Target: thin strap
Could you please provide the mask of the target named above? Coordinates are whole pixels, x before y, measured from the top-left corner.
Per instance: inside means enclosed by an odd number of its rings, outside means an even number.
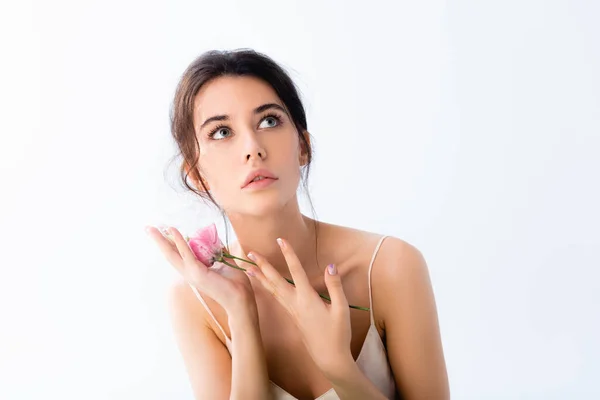
[[[200,294],[197,289],[193,285],[189,284],[192,289],[196,295],[196,296],[205,308],[208,313],[214,321],[223,334],[227,341],[229,341],[230,340],[222,327],[217,320],[205,301]]]
[[[370,309],[370,318],[371,324],[374,324],[374,319],[373,308],[372,300],[371,277],[371,272],[373,264],[379,249],[383,241],[387,236],[388,235],[383,235],[380,239],[373,253],[369,267],[368,274],[369,299]]]

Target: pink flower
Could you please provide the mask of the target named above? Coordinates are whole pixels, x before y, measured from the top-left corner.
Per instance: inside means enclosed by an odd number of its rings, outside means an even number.
[[[188,243],[192,251],[198,260],[208,267],[210,267],[217,261],[221,261],[223,256],[223,250],[224,246],[218,236],[216,225],[214,223],[206,227],[197,230],[196,233],[189,238]]]

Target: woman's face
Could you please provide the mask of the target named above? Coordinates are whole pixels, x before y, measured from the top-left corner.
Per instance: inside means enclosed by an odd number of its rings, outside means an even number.
[[[270,85],[255,77],[225,76],[215,79],[204,85],[196,95],[194,103],[194,125],[200,148],[199,169],[214,198],[227,213],[251,214],[257,216],[267,215],[283,207],[295,197],[300,178],[300,167],[305,161],[305,154],[301,155],[298,133],[284,105]],[[255,170],[264,168],[271,172],[277,179],[270,182],[268,186],[258,189],[243,186],[248,174]]]

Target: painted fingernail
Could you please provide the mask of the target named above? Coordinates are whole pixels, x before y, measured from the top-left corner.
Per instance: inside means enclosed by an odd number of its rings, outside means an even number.
[[[280,238],[278,238],[276,239],[278,243],[281,246],[279,247],[285,248],[285,245],[282,239]]]
[[[250,277],[254,277],[256,276],[255,272],[251,269],[247,269],[246,271],[247,275],[252,276]]]
[[[251,260],[256,261],[256,258],[254,254],[250,252],[249,254],[248,252],[248,256]]]
[[[337,274],[337,270],[334,264],[329,264],[328,267],[328,271],[330,275],[335,275]]]

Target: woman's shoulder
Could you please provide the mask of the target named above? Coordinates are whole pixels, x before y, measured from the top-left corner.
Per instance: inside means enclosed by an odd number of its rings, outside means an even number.
[[[396,236],[342,226],[338,226],[339,236],[344,239],[354,267],[353,272],[362,277],[366,276],[371,266],[370,277],[371,286],[373,293],[373,307],[375,311],[375,318],[382,331],[391,319],[399,318],[400,304],[409,303],[415,298],[419,298],[431,291],[428,267],[420,250],[413,244]],[[377,248],[379,243],[384,236],[385,238]]]
[[[382,233],[346,226],[326,223],[324,225],[333,241],[336,241],[335,245],[352,251],[355,253],[363,253],[370,257],[377,251],[375,262],[380,263],[383,259],[385,264],[389,264],[387,261],[397,260],[399,258],[405,258],[408,256],[416,256],[420,255],[420,250],[414,245],[394,235]],[[382,239],[383,240],[378,250],[377,246]]]
[[[336,237],[334,246],[341,248],[343,253],[341,257],[348,260],[358,268],[358,272],[362,275],[365,269],[372,267],[371,278],[374,286],[378,286],[385,293],[394,291],[399,283],[410,281],[417,275],[428,275],[428,269],[422,252],[413,244],[403,239],[393,235],[358,229],[352,227],[330,224],[328,228],[335,233],[331,237]]]
[[[373,263],[373,273],[383,279],[397,279],[409,269],[420,268],[424,267],[423,256],[420,250],[413,244],[397,236],[369,231],[347,228],[350,236],[357,237],[353,243],[356,248],[362,248],[369,259],[369,264]]]
[[[204,306],[188,282],[183,278],[178,278],[172,281],[168,289],[167,299],[169,304],[169,309],[172,323],[176,328],[181,325],[178,321],[185,321],[187,326],[204,326],[212,330],[225,346],[226,339],[216,324],[217,320],[229,335],[228,329],[227,316],[225,310],[215,301],[207,295],[203,295],[199,292],[206,306]],[[214,317],[211,317],[208,312],[207,307],[210,309]]]

